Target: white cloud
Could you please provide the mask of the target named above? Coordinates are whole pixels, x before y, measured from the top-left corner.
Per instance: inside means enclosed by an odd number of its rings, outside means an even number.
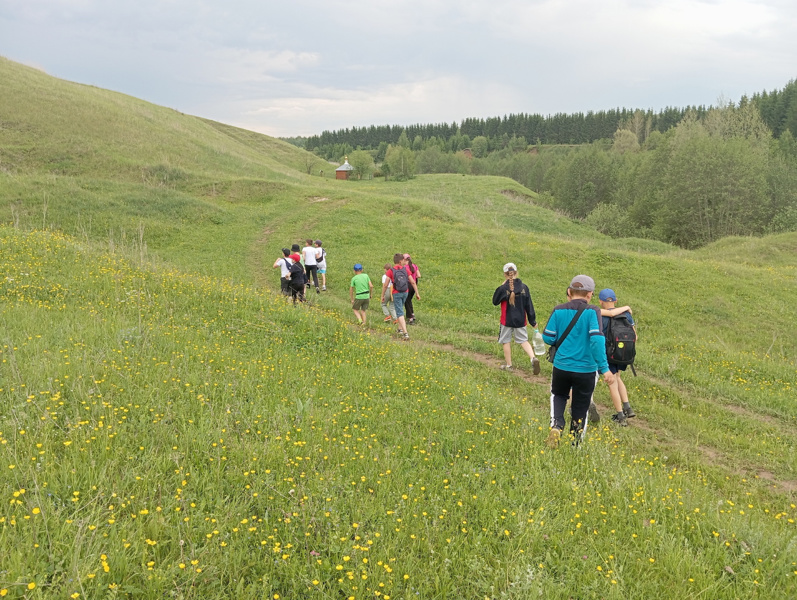
[[[272,82],[276,80],[274,74],[287,73],[292,73],[308,67],[316,66],[319,62],[320,54],[309,52],[296,52],[288,50],[277,51],[265,50],[251,50],[243,48],[225,48],[217,51],[213,51],[204,68],[205,76],[212,82],[220,82],[226,84]]]
[[[332,88],[312,90],[307,89],[300,94],[287,97],[245,101],[240,106],[239,126],[246,122],[255,130],[279,136],[319,134],[323,129],[335,129],[354,125],[363,126],[373,124],[407,124],[431,122],[451,122],[468,116],[493,113],[487,111],[496,106],[495,98],[500,98],[503,112],[520,112],[521,99],[516,92],[508,86],[470,81],[457,77],[443,77],[396,84],[388,84],[373,88],[353,89]]]

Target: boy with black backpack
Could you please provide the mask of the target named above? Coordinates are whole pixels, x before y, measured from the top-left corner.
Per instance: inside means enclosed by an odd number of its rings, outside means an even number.
[[[410,287],[414,290],[416,299],[420,301],[420,296],[415,281],[410,275],[409,270],[405,263],[404,255],[401,253],[394,254],[394,266],[386,270],[385,274],[387,277],[383,283],[381,297],[385,303],[389,280],[392,284],[392,296],[399,325],[398,333],[402,336],[405,341],[409,339],[405,317],[404,304],[407,298]]]
[[[301,302],[305,302],[305,288],[306,280],[305,271],[300,261],[299,248],[298,244],[293,244],[291,249],[293,253],[288,257],[292,261],[287,278],[290,292],[294,305],[297,303],[297,299]]]
[[[289,258],[290,254],[290,250],[283,247],[282,252],[283,256],[276,260],[272,268],[280,268],[281,278],[280,276],[281,291],[282,295],[286,296],[290,295],[289,286],[290,281],[289,280],[290,268],[293,261]]]
[[[610,371],[615,375],[614,382],[609,385],[610,396],[616,412],[611,420],[622,426],[627,426],[627,419],[636,416],[629,402],[627,389],[621,378],[621,371],[625,371],[629,365],[634,372],[633,364],[635,356],[636,330],[629,306],[616,307],[616,293],[611,289],[607,288],[600,291],[599,296],[601,311],[603,332],[606,340],[606,347],[607,359]]]

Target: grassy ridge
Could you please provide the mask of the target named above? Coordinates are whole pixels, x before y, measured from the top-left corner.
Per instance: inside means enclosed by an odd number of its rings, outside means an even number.
[[[10,597],[156,597],[454,597],[640,597],[672,588],[685,597],[789,597],[795,594],[794,534],[797,487],[797,429],[791,405],[797,378],[793,299],[796,235],[723,241],[693,253],[644,240],[611,240],[534,204],[534,194],[501,177],[422,176],[410,182],[344,182],[306,176],[303,153],[268,138],[184,115],[112,93],[63,82],[0,59],[0,70],[16,93],[0,97],[0,220],[0,312],[2,316],[0,383],[0,494],[7,500],[0,519],[0,589]],[[548,393],[544,378],[512,377],[482,363],[498,364],[497,311],[489,301],[508,259],[518,263],[543,323],[573,274],[586,271],[633,306],[641,335],[640,377],[626,379],[640,417],[627,430],[594,429],[582,452],[544,449]],[[386,330],[352,331],[347,289],[353,263],[363,262],[374,280],[395,250],[411,251],[424,271],[412,343],[392,344]],[[310,235],[323,239],[329,253],[329,292],[296,311],[276,299],[274,262],[282,246]],[[79,162],[62,169],[52,158],[82,149]],[[609,406],[603,387],[595,399]]]

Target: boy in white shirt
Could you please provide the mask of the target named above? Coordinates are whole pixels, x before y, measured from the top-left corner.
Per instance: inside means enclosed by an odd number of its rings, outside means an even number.
[[[321,240],[315,240],[316,254],[316,258],[318,273],[321,277],[321,291],[326,291],[326,271],[327,267],[326,262],[326,253],[324,248],[323,250]]]
[[[290,293],[288,276],[290,272],[290,267],[294,262],[289,258],[290,254],[290,250],[287,248],[283,248],[282,251],[283,256],[277,259],[272,268],[280,268],[280,275],[281,293],[287,297]]]
[[[302,250],[303,258],[305,267],[307,282],[307,287],[309,287],[311,276],[317,293],[320,293],[317,272],[318,270],[316,256],[317,250],[313,245],[313,239],[305,239],[306,245]]]
[[[384,272],[382,278],[383,289],[387,281],[387,293],[383,295],[381,305],[384,316],[385,314],[384,322],[387,323],[391,322],[396,323],[397,321],[397,317],[394,304],[392,298],[392,283],[386,273],[392,266],[387,262],[384,267]]]

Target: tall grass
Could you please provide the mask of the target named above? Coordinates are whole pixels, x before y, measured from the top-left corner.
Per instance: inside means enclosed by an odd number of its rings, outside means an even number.
[[[597,429],[582,449],[545,449],[545,410],[539,392],[481,366],[408,345],[390,344],[379,333],[350,331],[346,316],[291,307],[272,294],[202,276],[138,267],[118,257],[93,253],[66,237],[2,229],[4,341],[0,463],[7,506],[2,515],[3,587],[12,596],[80,596],[281,597],[344,595],[358,597],[523,597],[532,593],[555,597],[630,597],[677,585],[684,595],[749,596],[761,585],[771,592],[793,590],[794,506],[756,490],[726,494],[700,465],[656,452],[631,451],[646,444],[646,432]]]

